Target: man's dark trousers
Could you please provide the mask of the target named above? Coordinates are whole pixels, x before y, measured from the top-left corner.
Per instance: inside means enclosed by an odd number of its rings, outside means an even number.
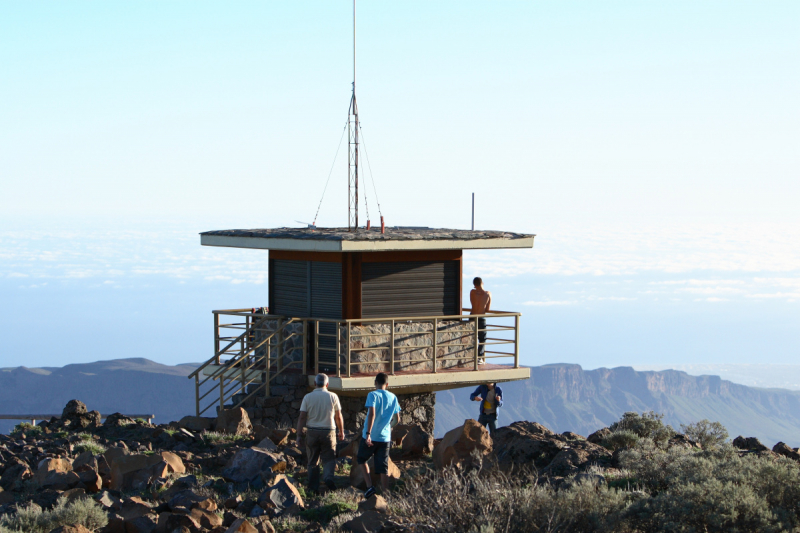
[[[484,413],[480,413],[478,421],[482,426],[488,426],[490,436],[494,437],[496,429],[497,412],[489,414]]]

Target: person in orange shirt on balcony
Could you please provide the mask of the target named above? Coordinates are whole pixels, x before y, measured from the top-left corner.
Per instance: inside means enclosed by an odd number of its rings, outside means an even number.
[[[482,278],[476,276],[473,280],[474,288],[470,291],[471,315],[482,315],[486,314],[490,311],[491,301],[491,293],[483,288]],[[485,343],[487,335],[486,328],[486,318],[480,317],[477,324],[478,330],[478,338],[479,346],[478,351],[479,359],[478,364],[485,364]]]

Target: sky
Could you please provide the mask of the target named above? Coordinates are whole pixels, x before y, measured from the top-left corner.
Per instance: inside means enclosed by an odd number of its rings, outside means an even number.
[[[358,4],[357,91],[368,164],[362,184],[372,221],[383,213],[388,224],[468,228],[471,192],[476,194],[476,228],[536,233],[534,250],[466,253],[465,276],[483,275],[500,309],[523,311],[523,363],[575,362],[586,366],[759,363],[792,364],[800,354],[800,179],[800,38],[800,5],[795,2],[361,2]],[[1,366],[47,366],[120,357],[144,357],[171,364],[210,357],[211,309],[258,306],[266,302],[266,257],[255,251],[200,248],[197,233],[216,228],[293,226],[312,221],[323,197],[316,223],[327,227],[346,224],[346,145],[334,160],[346,117],[353,77],[351,2],[10,2],[0,3],[0,295]]]

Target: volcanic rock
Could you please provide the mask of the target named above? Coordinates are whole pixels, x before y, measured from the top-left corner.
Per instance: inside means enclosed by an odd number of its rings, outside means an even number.
[[[443,439],[433,450],[433,458],[434,466],[438,469],[454,464],[471,464],[473,451],[485,456],[492,451],[492,440],[487,429],[473,419],[467,419],[463,425],[446,433]]]

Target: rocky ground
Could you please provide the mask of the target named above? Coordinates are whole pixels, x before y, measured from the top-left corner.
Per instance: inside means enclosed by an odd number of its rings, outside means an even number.
[[[625,518],[625,513],[643,500],[630,485],[641,444],[608,445],[627,435],[605,428],[585,438],[572,433],[557,434],[534,422],[517,422],[497,430],[494,440],[472,419],[436,441],[419,426],[396,426],[390,474],[394,481],[390,493],[363,501],[364,481],[352,466],[359,435],[350,434],[338,447],[336,490],[308,491],[304,449],[295,447],[295,429],[273,429],[251,424],[244,410],[226,411],[217,419],[186,417],[178,422],[157,426],[115,414],[101,424],[100,415],[74,399],[65,407],[62,417],[34,426],[20,425],[10,436],[0,435],[0,533],[23,531],[32,533],[100,531],[106,533],[214,533],[292,531],[426,531],[467,529],[444,515],[447,498],[467,498],[453,504],[457,510],[468,507],[475,492],[496,493],[503,490],[539,491],[525,494],[524,503],[589,490],[594,497],[623,498],[613,505],[607,503],[589,530],[598,531],[616,515],[614,530],[647,531],[650,522]],[[779,442],[771,452],[756,439],[739,437],[732,442],[736,460],[750,455],[789,468],[795,477],[799,451]],[[701,445],[673,432],[666,435],[659,452],[666,458],[701,450]],[[470,527],[481,533],[493,532],[504,501],[513,501],[511,493],[491,512],[480,506]],[[504,531],[527,530],[518,524],[512,528],[511,509]],[[649,480],[643,470],[637,475],[644,488]]]

